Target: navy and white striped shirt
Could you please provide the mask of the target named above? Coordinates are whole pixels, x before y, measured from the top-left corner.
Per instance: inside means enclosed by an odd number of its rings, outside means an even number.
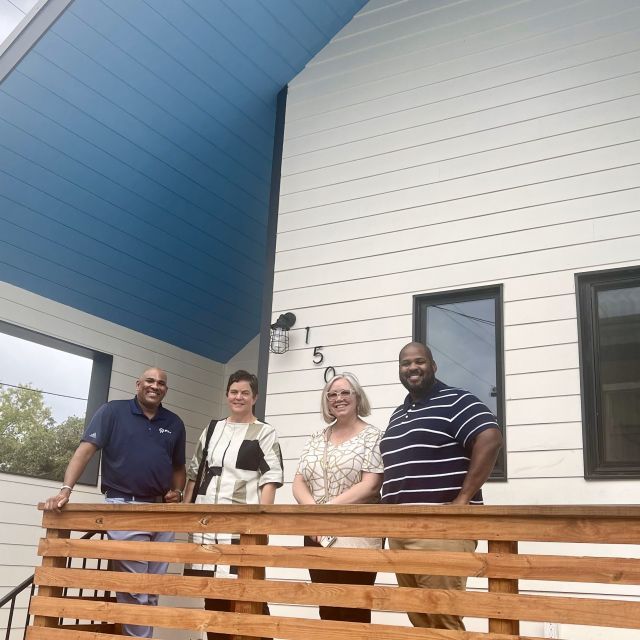
[[[449,387],[437,380],[427,395],[415,403],[408,395],[403,404],[394,411],[380,445],[384,466],[384,479],[382,489],[382,502],[389,504],[442,504],[451,502],[458,495],[469,467],[470,460],[467,447],[479,433],[487,429],[498,427],[496,419],[487,406],[471,393],[461,389]],[[480,489],[470,504],[482,504],[482,494]]]

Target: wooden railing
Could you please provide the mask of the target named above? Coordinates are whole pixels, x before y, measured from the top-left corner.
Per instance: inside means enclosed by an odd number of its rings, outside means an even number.
[[[301,506],[103,505],[69,505],[60,513],[44,513],[43,524],[47,531],[39,549],[43,565],[34,573],[38,591],[31,604],[34,622],[28,633],[28,640],[108,640],[116,622],[189,630],[192,638],[204,630],[233,634],[240,638],[408,640],[412,639],[507,640],[541,638],[542,631],[520,636],[520,621],[532,621],[531,629],[541,629],[541,622],[591,626],[640,630],[640,506],[556,507],[475,507]],[[263,603],[369,608],[375,611],[443,613],[487,619],[487,631],[459,632],[375,623],[370,624],[328,621],[281,615],[262,616]],[[465,592],[380,586],[310,584],[306,579],[264,579],[266,567],[305,569],[311,568],[487,577],[487,589],[476,587]],[[301,547],[303,534],[488,540],[487,553],[466,553]],[[147,575],[64,568],[67,557],[228,564],[238,566],[238,580],[176,575]],[[185,542],[157,543],[82,540],[70,537],[71,532],[108,529],[240,533],[240,545],[198,545]],[[197,599],[191,607],[144,607],[91,598],[62,596],[64,588],[151,593],[173,596],[223,598],[235,601],[234,613],[204,611]],[[619,597],[576,597],[569,595],[531,595],[518,593],[520,580],[545,582],[542,590],[553,592],[548,583],[577,583],[624,586]],[[589,556],[566,555],[567,545],[553,545],[549,554],[535,544],[535,553],[522,553],[529,541],[548,543],[574,543],[639,545],[616,556],[614,546]],[[74,626],[62,624],[59,619],[103,620],[106,624]],[[287,546],[273,544],[284,535],[297,537],[285,540]],[[580,638],[580,627],[572,627],[571,638]],[[589,637],[612,638],[603,627],[602,635]],[[613,589],[601,587],[602,594]]]

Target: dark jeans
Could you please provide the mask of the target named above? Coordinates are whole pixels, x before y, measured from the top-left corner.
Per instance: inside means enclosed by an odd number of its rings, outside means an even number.
[[[309,569],[310,578],[312,582],[317,583],[351,584],[364,585],[374,585],[376,578],[376,572],[343,571],[316,569]],[[319,606],[319,615],[322,620],[332,620],[371,623],[371,611],[367,609],[325,606]],[[321,547],[321,545],[307,537],[304,537],[304,546],[315,547]]]
[[[205,610],[211,611],[230,612],[232,611],[232,601],[229,600],[205,598]],[[229,634],[207,631],[207,636],[208,640],[231,640],[234,634]],[[263,615],[269,615],[268,605],[264,602],[263,611]],[[261,640],[272,640],[264,638]]]

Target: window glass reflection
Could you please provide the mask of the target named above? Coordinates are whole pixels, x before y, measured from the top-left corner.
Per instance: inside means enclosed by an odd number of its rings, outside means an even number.
[[[84,426],[93,361],[89,358],[80,356],[0,332],[0,472],[62,481],[66,465],[80,441]]]
[[[431,347],[438,368],[437,377],[448,384],[466,389],[475,395],[497,415],[495,303],[493,298],[434,305],[427,306],[426,323],[427,344]]]
[[[602,414],[602,434],[604,449],[604,460],[608,463],[636,463],[640,458],[640,286],[597,291],[597,337],[599,368],[599,391]]]

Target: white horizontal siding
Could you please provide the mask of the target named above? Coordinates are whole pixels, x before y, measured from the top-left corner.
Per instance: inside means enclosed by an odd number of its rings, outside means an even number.
[[[39,296],[0,281],[0,319],[54,337],[113,355],[113,366],[108,399],[123,399],[132,397],[135,392],[135,380],[147,366],[157,366],[167,370],[169,390],[164,405],[182,417],[187,429],[187,455],[191,454],[194,444],[206,419],[220,414],[224,373],[224,365]],[[61,483],[0,473],[0,593],[6,593],[31,574],[40,561],[36,553],[38,540],[42,535],[41,523],[42,515],[35,506],[57,491]],[[73,494],[73,502],[102,502],[99,488],[78,485]],[[23,625],[22,610],[27,601],[23,598],[16,613],[15,624]],[[4,617],[0,619],[0,627],[7,624]]]
[[[325,366],[354,371],[364,385],[374,408],[370,421],[382,429],[405,392],[397,380],[397,352],[413,335],[413,295],[497,284],[503,284],[504,342],[508,483],[488,483],[485,494],[489,503],[520,504],[624,503],[640,493],[640,481],[585,482],[584,474],[575,273],[640,264],[640,7],[635,0],[523,1],[372,0],[289,85],[274,284],[273,315],[292,310],[297,316],[288,354],[270,356],[267,416],[281,434],[288,483],[293,477],[298,456],[309,434],[322,426],[319,404]],[[598,596],[612,591],[637,598],[637,591],[591,585],[565,588]],[[602,637],[587,630],[562,626],[563,637]],[[564,590],[556,585],[539,583],[526,586],[535,593]],[[313,347],[322,345],[323,363],[313,364]],[[292,499],[289,484],[278,493],[279,503]],[[523,632],[541,635],[541,625],[524,625]],[[472,621],[468,628],[482,628],[483,621]]]
[[[492,28],[483,29],[468,23],[471,33],[455,29],[436,40],[433,32],[417,40],[417,47],[407,46],[406,42],[390,42],[389,47],[395,45],[395,55],[384,51],[385,44],[379,31],[368,31],[368,37],[379,40],[376,50],[354,50],[351,56],[336,57],[332,62],[310,63],[296,81],[296,92],[287,102],[300,108],[289,116],[292,121],[329,110],[340,111],[349,105],[373,102],[382,97],[461,77],[493,72],[493,83],[501,79],[494,71],[507,72],[510,67],[528,59],[542,59],[546,56],[560,56],[572,47],[591,42],[596,42],[633,28],[638,5],[632,0],[608,2],[607,12],[603,12],[599,0],[577,3],[545,1],[537,2],[516,3],[528,10],[528,15],[522,14],[520,22],[513,24],[507,12],[494,17]],[[358,15],[351,25],[358,29]],[[394,13],[397,7],[390,7]]]

